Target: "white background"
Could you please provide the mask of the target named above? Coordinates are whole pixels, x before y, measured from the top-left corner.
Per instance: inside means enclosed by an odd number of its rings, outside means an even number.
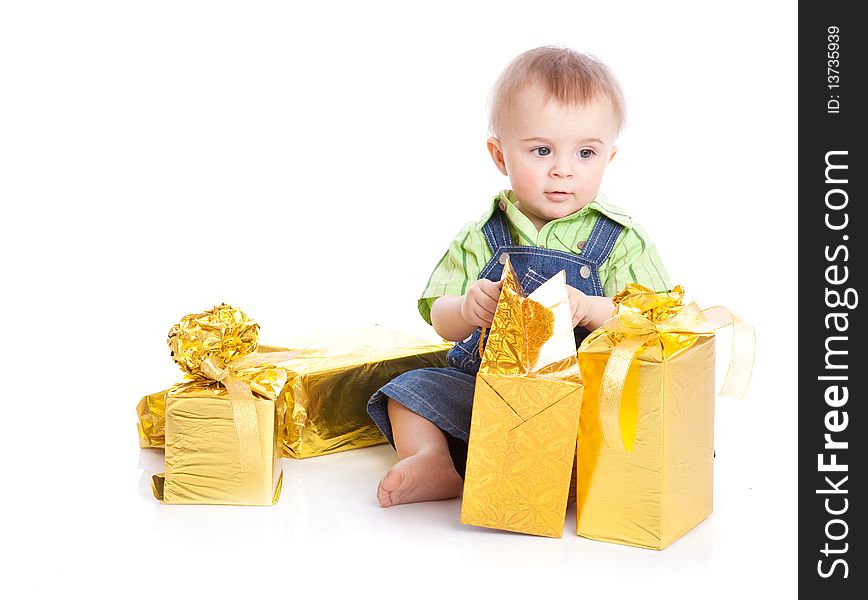
[[[537,597],[751,598],[795,596],[796,537],[795,246],[796,20],[793,2],[515,2],[424,3],[10,2],[0,5],[0,167],[3,344],[2,515],[4,588],[17,597],[58,596],[78,592],[126,597],[213,597],[460,596],[484,588],[508,598],[529,590]],[[567,519],[564,538],[548,540],[460,526],[458,500],[380,509],[373,494],[378,478],[396,459],[388,446],[285,464],[284,494],[271,508],[161,506],[150,495],[147,478],[160,467],[160,453],[137,448],[134,406],[143,394],[163,389],[179,378],[165,345],[165,331],[182,316],[224,301],[242,308],[262,324],[263,340],[274,343],[312,331],[377,323],[432,336],[414,306],[431,269],[463,222],[478,218],[492,195],[509,184],[485,154],[487,94],[501,69],[519,52],[551,42],[594,53],[610,65],[627,92],[628,124],[601,188],[652,233],[672,278],[703,306],[725,304],[757,327],[758,351],[752,386],[744,401],[717,400],[714,515],[671,547],[660,553],[579,539]]]

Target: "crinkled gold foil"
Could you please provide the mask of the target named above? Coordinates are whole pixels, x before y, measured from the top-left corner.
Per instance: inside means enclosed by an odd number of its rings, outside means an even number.
[[[502,290],[476,383],[461,515],[461,523],[552,537],[561,537],[570,485],[581,399],[581,389],[573,328],[564,272],[559,273],[526,298],[511,266],[507,261]]]
[[[164,429],[165,421],[165,400],[168,389],[143,397],[137,406],[139,442],[141,448],[163,448],[165,443]]]
[[[246,356],[257,350],[259,325],[239,310],[225,304],[221,304],[211,310],[184,316],[179,323],[171,327],[168,336],[168,340],[173,360],[188,373],[195,376],[202,374],[204,365],[210,360],[217,360],[224,366],[239,358]]]
[[[671,291],[658,293],[636,283],[630,283],[612,299],[618,307],[630,308],[643,314],[655,323],[661,323],[671,318],[680,311],[683,306],[684,291],[681,285],[676,285]]]
[[[661,343],[664,353],[668,356],[687,349],[695,340],[695,332],[674,328],[668,328],[665,324],[681,314],[684,308],[683,300],[684,292],[682,286],[675,286],[670,292],[656,293],[639,284],[631,283],[612,299],[618,309],[616,315],[605,324],[587,336],[591,338],[601,335],[608,335],[616,344],[628,337],[638,339],[636,332],[627,331],[622,327],[607,327],[606,325],[616,322],[636,326],[634,322],[646,321],[658,335],[643,338],[639,341],[651,343]],[[705,318],[692,319],[689,325],[699,325]]]

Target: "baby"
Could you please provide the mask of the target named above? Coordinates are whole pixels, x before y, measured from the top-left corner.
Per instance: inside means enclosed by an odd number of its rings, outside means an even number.
[[[565,48],[542,47],[520,54],[502,73],[493,90],[487,147],[497,169],[510,180],[511,189],[499,192],[479,221],[464,225],[436,266],[419,301],[419,311],[441,337],[458,342],[447,354],[447,367],[421,369],[402,374],[380,389],[369,401],[368,413],[395,448],[400,460],[380,480],[376,495],[381,506],[458,497],[462,490],[476,373],[480,364],[479,345],[482,328],[491,326],[500,291],[503,266],[508,256],[527,294],[561,270],[565,270],[577,345],[614,313],[611,298],[629,282],[637,282],[659,292],[670,289],[670,281],[655,248],[642,228],[598,191],[604,171],[618,151],[615,142],[624,121],[624,102],[620,87],[608,68],[593,57]]]

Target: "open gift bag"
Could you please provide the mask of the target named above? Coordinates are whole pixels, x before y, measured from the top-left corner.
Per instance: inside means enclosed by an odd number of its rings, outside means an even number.
[[[581,386],[565,274],[562,270],[526,298],[511,264],[505,264],[503,286],[476,381],[461,517],[461,523],[552,537],[561,537],[571,476],[581,401]]]

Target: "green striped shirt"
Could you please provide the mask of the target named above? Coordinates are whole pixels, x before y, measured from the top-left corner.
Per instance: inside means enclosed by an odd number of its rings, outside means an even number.
[[[637,282],[659,293],[671,289],[669,277],[654,245],[644,230],[619,208],[599,193],[591,202],[575,213],[546,223],[539,232],[530,220],[515,206],[516,198],[512,190],[505,190],[495,196],[489,208],[479,221],[466,224],[452,241],[447,251],[437,264],[418,302],[420,314],[430,324],[431,306],[436,298],[446,295],[462,296],[493,256],[481,229],[503,200],[513,239],[518,245],[531,245],[578,254],[591,232],[600,213],[624,226],[609,256],[600,266],[598,271],[605,295],[611,297],[623,289],[627,283]]]

